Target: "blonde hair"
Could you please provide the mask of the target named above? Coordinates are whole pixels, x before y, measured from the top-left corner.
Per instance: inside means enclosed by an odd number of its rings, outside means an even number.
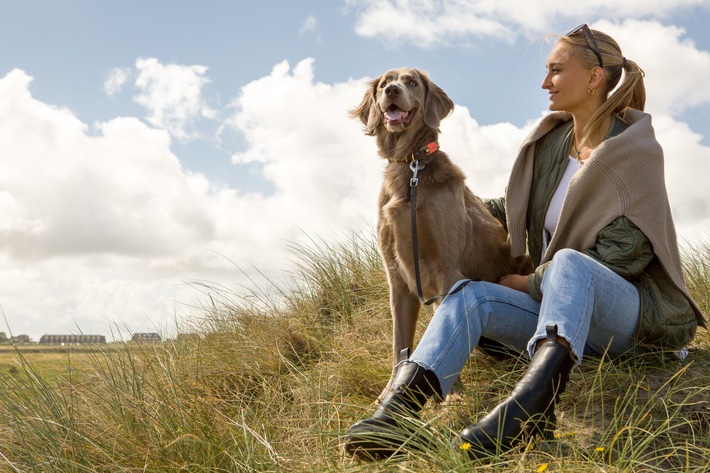
[[[602,130],[604,119],[611,115],[623,113],[627,108],[631,108],[643,111],[646,97],[644,82],[644,72],[636,63],[624,57],[617,42],[608,35],[597,30],[590,30],[595,40],[604,65],[605,79],[598,91],[602,101],[600,105],[592,116],[582,132],[582,136],[587,139],[602,136],[606,130]],[[557,41],[571,46],[570,54],[580,60],[583,66],[589,69],[600,66],[599,59],[587,42],[585,35],[581,30],[570,36],[563,36]]]

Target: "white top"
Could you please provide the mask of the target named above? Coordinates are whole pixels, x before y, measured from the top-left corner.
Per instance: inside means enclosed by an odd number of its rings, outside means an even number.
[[[545,219],[543,233],[543,239],[542,256],[545,252],[549,243],[553,236],[557,226],[565,197],[571,180],[574,175],[581,167],[582,163],[576,159],[570,154],[568,158],[570,162],[566,168],[562,177],[548,207]]]

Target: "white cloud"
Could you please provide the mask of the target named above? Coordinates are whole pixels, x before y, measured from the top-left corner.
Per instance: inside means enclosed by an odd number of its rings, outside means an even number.
[[[682,240],[696,241],[707,241],[710,228],[710,196],[707,192],[708,186],[707,181],[710,174],[710,147],[701,144],[702,136],[692,130],[686,123],[680,122],[667,115],[658,114],[653,116],[653,122],[657,137],[664,149],[666,183],[674,218],[679,236]]]
[[[532,122],[521,129],[509,123],[500,123],[492,125],[480,126],[466,107],[457,106],[451,116],[442,122],[441,129],[440,144],[454,162],[462,168],[468,177],[467,184],[473,192],[482,197],[492,198],[503,196],[508,180],[508,175],[520,145],[532,127]]]
[[[609,34],[619,43],[625,56],[639,64],[646,74],[644,81],[647,91],[647,110],[653,114],[664,113],[676,116],[691,107],[710,104],[710,90],[707,86],[707,79],[710,75],[710,52],[699,50],[692,40],[685,37],[685,30],[675,26],[665,26],[655,21],[647,21],[629,20],[619,23],[604,20],[593,24],[593,27]],[[647,38],[653,38],[653,45],[649,46]]]
[[[2,202],[11,217],[1,225],[0,238],[5,249],[18,259],[31,259],[81,253],[113,253],[141,255],[165,252],[210,232],[211,227],[195,208],[195,194],[188,185],[189,177],[183,171],[177,158],[169,150],[170,139],[164,131],[152,130],[134,118],[117,119],[98,125],[99,137],[87,136],[88,128],[67,110],[50,106],[33,99],[28,92],[29,77],[19,70],[2,79],[0,114],[4,115],[3,126],[0,130],[0,154]]]
[[[143,59],[136,62],[141,100],[151,113],[153,129],[134,117],[117,118],[88,127],[69,111],[35,99],[30,92],[31,77],[18,69],[0,79],[0,239],[0,303],[14,332],[43,329],[66,331],[68,323],[76,323],[86,332],[105,328],[107,320],[124,321],[132,330],[150,330],[151,324],[168,325],[174,316],[175,300],[189,302],[198,296],[182,282],[198,278],[232,287],[246,281],[228,259],[247,269],[252,265],[278,280],[290,264],[285,242],[301,242],[310,237],[327,238],[374,223],[383,163],[376,153],[374,138],[363,136],[361,124],[347,116],[347,111],[358,104],[367,87],[365,78],[330,84],[316,81],[314,59],[276,65],[269,74],[244,86],[228,110],[219,111],[229,122],[223,132],[235,131],[242,134],[247,148],[232,157],[234,164],[255,163],[275,191],[267,196],[214,185],[205,176],[186,172],[171,149],[171,136],[187,136],[193,119],[214,113],[205,104],[203,89],[208,82],[206,67],[165,65],[156,60]],[[710,159],[710,148],[702,144],[700,135],[675,117],[678,112],[709,101],[698,81],[707,75],[707,54],[684,39],[681,31],[652,22],[598,23],[619,38],[628,56],[646,68],[649,101],[658,137],[665,149],[669,195],[682,237],[710,225],[710,198],[705,191]],[[441,146],[469,176],[468,183],[476,193],[487,198],[502,195],[516,150],[533,123],[520,127],[505,123],[481,126],[467,108],[459,106],[442,125]],[[655,62],[635,41],[635,36],[652,34],[664,38],[661,56],[683,58],[684,67],[672,68]],[[679,69],[687,76],[681,78],[664,75],[666,69]],[[670,99],[654,97],[672,94]]]
[[[615,19],[630,18],[646,19],[651,18],[663,19],[682,10],[710,5],[707,0],[680,0],[673,2],[662,0],[632,0],[621,2],[617,0],[604,0],[569,2],[562,3],[554,0],[545,0],[533,2],[522,2],[518,0],[493,0],[458,1],[436,0],[346,0],[346,4],[359,10],[355,32],[360,35],[378,39],[385,44],[395,47],[404,41],[424,48],[429,48],[439,45],[452,45],[459,46],[474,39],[492,39],[511,42],[519,35],[525,38],[558,32],[559,25],[582,18],[588,22],[601,18]],[[565,26],[568,30],[577,24]]]
[[[195,279],[227,284],[247,282],[231,260],[253,275],[252,265],[279,280],[291,257],[285,252],[286,242],[305,241],[308,237],[338,234],[372,220],[382,163],[376,156],[373,142],[361,134],[360,124],[346,117],[346,110],[358,103],[365,84],[359,81],[332,86],[313,82],[312,60],[301,62],[291,73],[286,63],[276,67],[273,74],[244,87],[233,122],[244,125],[253,148],[243,156],[264,164],[264,177],[274,183],[274,195],[244,194],[235,189],[214,187],[203,175],[187,173],[171,151],[169,134],[129,117],[110,120],[90,128],[69,111],[35,100],[28,89],[32,79],[19,69],[0,79],[0,209],[4,213],[0,229],[0,283],[4,288],[0,302],[14,333],[41,330],[67,331],[74,322],[84,331],[104,331],[108,320],[123,321],[134,330],[147,330],[153,322],[163,326],[173,318],[174,300],[189,301],[198,296],[182,282]]]
[[[136,330],[147,330],[149,317],[162,322],[173,315],[173,300],[182,280],[204,274],[223,271],[230,265],[208,250],[216,233],[216,224],[205,215],[211,199],[203,176],[186,173],[170,150],[170,140],[167,132],[150,128],[135,118],[118,118],[98,125],[92,131],[68,110],[46,104],[33,98],[28,90],[32,79],[23,71],[15,70],[0,79],[0,186],[0,284],[3,288],[0,303],[14,333],[56,329],[70,331],[73,323],[79,323],[82,330],[106,329],[107,320],[126,321]]]
[[[316,31],[318,27],[318,22],[316,17],[309,15],[304,21],[299,31],[299,37],[307,33]]]
[[[374,142],[360,133],[361,124],[347,116],[347,111],[359,103],[366,87],[363,81],[354,81],[333,85],[314,82],[313,59],[300,61],[291,71],[287,61],[275,66],[270,74],[243,87],[240,95],[234,104],[238,111],[232,119],[233,126],[243,133],[249,145],[248,150],[233,157],[235,163],[262,163],[264,176],[275,184],[281,211],[287,215],[296,216],[303,224],[314,221],[329,222],[335,226],[353,224],[365,215],[370,215],[378,193],[379,179],[383,164],[376,154]],[[327,215],[328,219],[320,220],[322,215]]]
[[[142,91],[135,97],[135,101],[146,108],[149,112],[148,121],[155,126],[166,130],[181,141],[191,137],[190,126],[200,118],[216,119],[216,112],[207,105],[203,97],[203,89],[209,82],[206,76],[207,67],[198,65],[188,66],[172,64],[163,64],[154,58],[141,58],[136,61],[137,77],[134,85]]]
[[[403,41],[427,48],[460,40],[467,41],[470,36],[479,37],[490,37],[500,40],[513,39],[514,35],[503,22],[489,16],[487,2],[476,3],[450,2],[435,0],[396,0],[390,1],[352,0],[345,3],[362,7],[355,30],[360,35],[379,39],[388,46],[395,47]]]
[[[194,301],[196,297],[173,275],[162,276],[146,270],[140,263],[130,264],[121,260],[95,260],[83,257],[46,259],[25,265],[0,253],[0,283],[3,289],[0,299],[0,307],[8,322],[8,326],[0,325],[0,331],[30,334],[35,341],[44,333],[80,333],[110,335],[118,335],[117,330],[124,332],[141,332],[168,329],[174,330],[173,322],[181,319],[184,312],[175,300],[179,298],[187,302]]]
[[[113,96],[121,92],[124,86],[127,82],[132,71],[128,68],[113,68],[104,83],[104,90],[108,96]]]

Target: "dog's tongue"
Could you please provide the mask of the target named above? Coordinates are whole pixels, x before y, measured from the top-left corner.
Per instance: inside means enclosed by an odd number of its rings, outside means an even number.
[[[403,120],[405,114],[406,113],[399,109],[392,109],[384,113],[385,118],[390,121],[399,121]]]

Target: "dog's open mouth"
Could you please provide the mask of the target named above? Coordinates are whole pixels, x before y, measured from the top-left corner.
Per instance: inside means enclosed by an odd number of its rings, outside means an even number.
[[[384,112],[385,124],[391,126],[396,126],[398,125],[404,128],[410,125],[417,110],[416,108],[409,111],[404,111],[395,105],[393,104]]]

